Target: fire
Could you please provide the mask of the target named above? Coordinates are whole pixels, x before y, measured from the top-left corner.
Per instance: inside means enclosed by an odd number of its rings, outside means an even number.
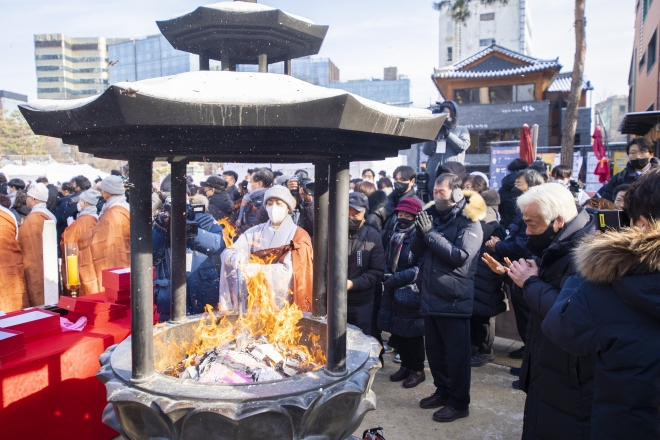
[[[234,244],[233,239],[237,233],[237,228],[226,218],[218,220],[219,225],[223,226],[223,232],[222,230],[223,238],[226,247],[230,247]]]
[[[326,362],[325,353],[319,343],[320,335],[308,335],[310,348],[300,343],[303,336],[298,322],[303,318],[303,314],[295,304],[285,304],[282,308],[278,307],[268,285],[266,274],[263,270],[258,270],[253,276],[247,277],[247,310],[232,324],[227,317],[214,313],[212,306],[207,304],[205,308],[206,316],[198,324],[194,338],[186,347],[172,343],[165,349],[168,354],[155,368],[162,372],[172,364],[171,359],[186,359],[185,367],[193,365],[195,358],[216,347],[221,347],[242,337],[258,338],[263,337],[271,344],[275,345],[286,355],[304,354],[300,358],[305,359],[303,366],[313,369],[322,367]],[[264,261],[256,259],[253,255],[249,263],[268,264]]]

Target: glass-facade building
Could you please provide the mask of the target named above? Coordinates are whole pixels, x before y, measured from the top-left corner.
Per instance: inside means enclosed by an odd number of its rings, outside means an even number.
[[[174,49],[168,41],[161,35],[154,35],[139,39],[133,39],[119,44],[109,45],[108,54],[112,64],[109,70],[110,75],[109,82],[113,84],[123,81],[135,81],[166,76],[197,70],[199,66],[198,56]]]
[[[327,87],[332,83],[339,81],[339,70],[335,64],[328,58],[312,57],[304,57],[291,60],[291,73],[293,77],[310,83],[318,86]],[[269,73],[284,74],[284,62],[269,64],[268,69]],[[258,65],[237,65],[237,71],[246,72],[258,72]],[[215,69],[219,69],[218,65]]]
[[[8,116],[15,112],[19,111],[18,109],[18,105],[27,103],[28,96],[16,93],[2,90],[0,90],[0,117]]]
[[[371,100],[378,102],[396,106],[409,107],[412,103],[410,98],[411,82],[400,74],[396,80],[381,80],[377,79],[365,80],[357,80],[333,83],[326,85],[330,88],[340,89]]]

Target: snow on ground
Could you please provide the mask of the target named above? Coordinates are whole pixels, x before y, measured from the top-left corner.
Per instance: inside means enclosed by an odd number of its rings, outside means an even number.
[[[108,174],[87,164],[72,164],[52,163],[47,165],[29,164],[24,166],[10,164],[0,169],[0,172],[4,173],[8,180],[14,178],[23,179],[26,183],[29,181],[35,182],[38,177],[45,176],[48,178],[49,182],[55,184],[70,181],[74,176],[82,175],[88,178],[92,183],[97,177],[106,178]]]

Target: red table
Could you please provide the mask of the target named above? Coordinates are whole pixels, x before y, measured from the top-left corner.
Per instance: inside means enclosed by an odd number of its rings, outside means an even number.
[[[127,317],[95,326],[87,326],[80,332],[67,332],[57,336],[25,344],[26,356],[0,365],[0,438],[6,439],[71,440],[108,440],[119,434],[101,422],[102,411],[107,404],[105,386],[94,376],[99,368],[99,356],[108,347],[124,340],[130,333],[130,310]],[[104,300],[106,296],[102,293],[87,296],[84,298]]]

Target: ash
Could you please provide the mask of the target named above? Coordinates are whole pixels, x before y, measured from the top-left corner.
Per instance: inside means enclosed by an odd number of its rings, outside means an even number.
[[[175,377],[192,380],[204,383],[216,383],[233,384],[274,381],[301,374],[318,369],[320,366],[310,361],[306,353],[286,346],[280,342],[270,343],[262,336],[256,339],[243,333],[234,341],[207,351],[202,355],[191,355],[177,364],[166,369],[163,373]]]

